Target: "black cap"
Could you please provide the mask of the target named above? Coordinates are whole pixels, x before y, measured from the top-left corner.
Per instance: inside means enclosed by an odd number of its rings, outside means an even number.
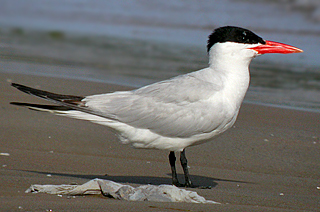
[[[211,48],[215,43],[232,42],[250,44],[256,44],[258,43],[265,44],[265,41],[260,37],[251,31],[243,28],[231,26],[226,26],[215,29],[212,34],[208,36],[207,51],[209,52]]]

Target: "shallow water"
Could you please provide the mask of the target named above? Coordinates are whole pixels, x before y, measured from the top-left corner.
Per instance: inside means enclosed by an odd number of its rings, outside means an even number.
[[[177,0],[167,2],[159,1],[127,1],[123,0],[105,1],[72,0],[66,1],[59,0],[49,1],[31,0],[27,1],[19,0],[14,1],[6,0],[0,0],[1,4],[0,11],[1,44],[0,55],[0,72],[12,72],[99,81],[130,85],[136,87],[202,68],[207,66],[207,58],[205,46],[207,37],[215,27],[226,25],[236,25],[251,29],[266,39],[287,43],[298,47],[304,50],[304,54],[278,55],[265,55],[254,60],[251,66],[251,85],[246,100],[250,101],[316,109],[320,109],[320,62],[319,58],[320,34],[320,20],[317,15],[320,5],[315,1],[272,1],[262,0],[258,1],[222,0],[183,1]]]
[[[184,1],[180,0],[166,1],[151,1],[139,0],[135,1],[121,0],[99,0],[95,1],[83,0],[56,0],[52,1],[32,0],[27,1],[21,0],[1,0],[0,15],[0,25],[20,27],[30,29],[55,30],[92,35],[110,35],[128,38],[136,38],[174,43],[193,44],[204,48],[205,42],[208,35],[216,26],[235,25],[250,28],[266,39],[274,40],[288,43],[299,47],[306,52],[302,55],[293,55],[282,58],[272,55],[265,56],[262,60],[273,61],[280,63],[286,63],[301,64],[306,67],[320,66],[318,46],[320,45],[320,18],[317,20],[317,12],[320,7],[316,0],[304,1],[297,5],[296,1],[273,1],[261,0],[257,1],[249,0],[245,1],[235,0],[220,0]]]

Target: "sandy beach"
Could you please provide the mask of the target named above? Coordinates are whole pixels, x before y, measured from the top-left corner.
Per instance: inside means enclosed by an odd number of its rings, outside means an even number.
[[[191,189],[207,199],[223,203],[219,205],[182,203],[132,202],[110,199],[100,195],[71,197],[42,194],[27,194],[23,192],[32,184],[81,184],[95,178],[107,179],[136,186],[143,184],[170,184],[170,170],[167,151],[135,149],[120,143],[114,133],[106,127],[84,121],[76,120],[41,112],[37,112],[11,105],[11,101],[42,103],[40,99],[25,94],[10,86],[11,81],[50,91],[64,94],[85,95],[130,89],[122,86],[73,80],[25,75],[0,73],[0,101],[1,117],[0,152],[5,154],[0,155],[0,211],[176,211],[320,211],[320,165],[319,161],[320,149],[320,113],[309,112],[250,104],[244,104],[234,128],[208,143],[186,149],[191,174],[195,184],[212,186],[211,190]],[[179,177],[183,177],[181,168],[178,167]]]

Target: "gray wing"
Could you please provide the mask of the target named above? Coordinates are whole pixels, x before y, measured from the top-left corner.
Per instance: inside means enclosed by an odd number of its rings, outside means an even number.
[[[202,133],[210,132],[222,125],[227,118],[222,109],[223,108],[221,98],[214,103],[208,99],[217,93],[217,87],[210,83],[200,80],[189,75],[185,75],[182,77],[177,77],[170,80],[160,82],[132,91],[114,93],[90,96],[83,100],[89,108],[115,120],[125,123],[138,128],[149,129],[154,132],[163,136],[174,137],[188,137]]]

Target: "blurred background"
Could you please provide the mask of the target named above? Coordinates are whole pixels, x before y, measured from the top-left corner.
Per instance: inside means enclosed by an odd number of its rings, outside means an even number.
[[[250,29],[265,39],[286,43],[303,49],[305,53],[285,55],[265,55],[254,60],[251,65],[251,85],[245,101],[249,102],[279,105],[283,107],[292,107],[320,111],[320,0],[219,0],[173,0],[169,1],[153,0],[15,0],[0,0],[0,72],[47,76],[120,84],[138,87],[154,82],[207,67],[207,57],[206,46],[207,38],[214,28],[227,25],[239,26]]]

